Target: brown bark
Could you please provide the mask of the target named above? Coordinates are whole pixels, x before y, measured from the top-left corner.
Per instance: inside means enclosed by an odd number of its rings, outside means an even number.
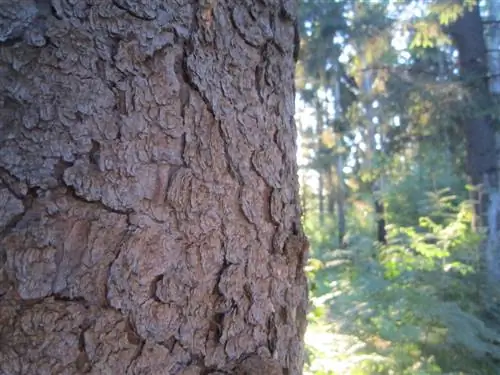
[[[306,281],[303,270],[307,246],[300,224],[296,162],[293,74],[295,5],[294,1],[145,0],[67,1],[3,0],[0,6],[0,289],[0,374],[132,374],[301,373],[307,297]]]

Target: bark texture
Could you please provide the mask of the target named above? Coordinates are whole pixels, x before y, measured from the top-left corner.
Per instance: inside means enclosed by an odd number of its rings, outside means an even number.
[[[293,75],[296,3],[290,0],[113,0],[2,0],[0,10],[0,374],[223,374],[300,374],[302,369],[307,290],[303,267],[308,246],[300,225],[296,160]]]

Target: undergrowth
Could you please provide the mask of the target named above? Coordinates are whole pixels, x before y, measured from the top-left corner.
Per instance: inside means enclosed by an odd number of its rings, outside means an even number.
[[[308,357],[304,373],[310,375],[365,375],[392,374],[396,375],[459,374],[500,374],[500,335],[491,319],[486,321],[484,310],[484,284],[481,278],[478,250],[482,237],[471,229],[472,209],[468,201],[457,202],[448,190],[444,189],[426,196],[427,214],[419,217],[418,223],[413,226],[388,225],[387,230],[387,245],[374,244],[370,234],[362,230],[350,235],[347,249],[336,249],[331,245],[334,241],[334,222],[326,222],[320,228],[316,218],[306,218],[305,227],[311,240],[312,254],[308,267],[312,299],[306,341]]]

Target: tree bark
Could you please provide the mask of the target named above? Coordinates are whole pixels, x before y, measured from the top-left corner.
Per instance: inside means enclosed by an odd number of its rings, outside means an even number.
[[[67,1],[3,0],[0,5],[0,307],[0,374],[301,374],[303,359],[303,336],[306,322],[307,288],[303,269],[308,245],[300,225],[294,120],[294,71],[295,1],[275,1],[183,0],[171,1],[147,0]]]
[[[488,228],[488,239],[485,244],[484,259],[489,279],[494,282],[500,281],[500,241],[498,235],[499,231],[500,197],[498,178],[495,125],[491,114],[493,103],[488,83],[488,58],[484,35],[483,24],[477,4],[472,10],[465,10],[463,15],[448,30],[459,52],[460,73],[470,97],[474,99],[475,108],[466,118],[463,125],[466,140],[467,164],[467,171],[473,185],[481,185],[476,195],[476,202],[475,210],[477,218],[477,225]]]

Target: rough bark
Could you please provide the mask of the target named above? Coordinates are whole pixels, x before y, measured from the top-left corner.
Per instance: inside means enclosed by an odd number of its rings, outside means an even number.
[[[161,0],[51,0],[3,0],[0,5],[0,283],[0,374],[201,374],[240,373],[301,374],[307,293],[303,267],[308,247],[300,225],[296,163],[293,74],[296,1]]]

